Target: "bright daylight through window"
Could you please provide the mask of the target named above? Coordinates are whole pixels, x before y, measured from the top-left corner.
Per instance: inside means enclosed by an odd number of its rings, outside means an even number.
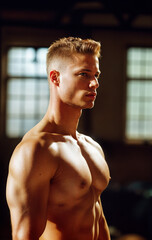
[[[127,140],[140,140],[147,141],[152,140],[152,48],[129,48],[127,54],[127,94],[126,117],[126,136]]]
[[[28,131],[32,127],[42,118],[47,108],[48,101],[49,95],[49,90],[46,72],[46,56],[47,48],[37,48],[37,49],[30,47],[13,47],[8,50],[7,73],[7,100],[6,123],[6,135],[9,137],[22,137],[24,133]]]

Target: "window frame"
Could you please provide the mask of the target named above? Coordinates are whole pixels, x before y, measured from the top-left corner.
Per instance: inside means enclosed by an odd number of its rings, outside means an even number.
[[[46,72],[46,76],[40,75],[38,74],[37,76],[31,75],[25,75],[21,73],[22,74],[13,75],[11,76],[7,71],[8,57],[8,53],[11,48],[31,48],[35,50],[35,54],[39,49],[44,48],[46,48],[47,51],[47,47],[43,46],[38,47],[33,46],[29,45],[31,46],[12,46],[7,48],[7,54],[6,52],[7,57],[6,68],[6,76],[5,80],[6,86],[5,91],[6,89],[6,94],[5,113],[5,133],[4,133],[7,138],[22,138],[25,133],[21,133],[20,136],[9,136],[7,133],[7,104],[9,99],[8,98],[8,94],[7,90],[8,90],[7,86],[9,82],[9,80],[14,79],[19,79],[24,81],[25,78],[28,82],[28,79],[33,79],[36,84],[37,79],[39,82],[39,80],[46,81],[46,84],[48,84],[47,81],[47,74]],[[39,114],[40,116],[40,112],[38,113],[34,112],[31,112],[32,117],[30,119],[28,116],[31,113],[27,114],[24,110],[23,113],[21,114],[19,114],[20,121],[21,121],[20,126],[24,125],[23,126],[23,131],[25,131],[26,125],[25,126],[26,121],[24,121],[24,117],[26,118],[27,115],[27,120],[28,121],[37,121],[36,119]],[[35,94],[32,95],[33,103],[35,104],[37,103],[36,99],[38,98],[39,99],[35,91]],[[26,96],[24,90],[23,92],[19,97],[20,102],[23,98],[23,103],[24,101]],[[46,93],[46,97],[48,100],[49,96],[49,92]],[[10,100],[12,96],[10,94]],[[22,114],[25,116],[22,118]],[[32,128],[35,124],[31,126]],[[23,119],[23,123],[21,120],[22,119]],[[38,85],[37,88],[39,88]],[[16,120],[18,119],[16,118],[15,118]],[[48,88],[49,90],[49,85]],[[13,116],[12,113],[11,115]],[[13,97],[12,99],[14,99]],[[23,62],[24,64],[24,61]],[[25,83],[26,85],[26,82]]]
[[[140,81],[142,77],[137,79],[133,78],[129,78],[127,75],[127,53],[130,48],[139,48],[143,49],[150,48],[152,49],[152,45],[147,45],[139,44],[141,45],[135,44],[134,45],[130,44],[132,45],[127,45],[125,53],[125,80],[125,90],[124,97],[125,101],[124,108],[124,128],[123,139],[124,137],[124,142],[128,144],[133,144],[142,145],[146,143],[147,144],[152,144],[152,138],[148,139],[144,138],[128,138],[126,133],[127,127],[127,96],[127,84],[128,82],[133,80],[134,81]],[[144,78],[143,80],[146,81],[152,81],[152,79]]]
[[[18,47],[25,48],[32,48],[36,49],[43,48],[48,48],[49,44],[40,44],[42,45],[33,44],[33,42],[31,39],[31,44],[22,44],[22,40],[19,44],[10,43],[12,44],[7,44],[2,45],[1,58],[1,81],[0,98],[1,102],[0,111],[0,116],[1,114],[0,121],[0,135],[2,138],[7,140],[7,139],[11,140],[11,139],[16,142],[20,141],[22,138],[22,136],[18,137],[11,137],[7,136],[6,126],[7,124],[7,85],[10,77],[7,73],[7,69],[8,57],[7,59],[8,52],[10,48]],[[46,80],[47,82],[47,79]]]

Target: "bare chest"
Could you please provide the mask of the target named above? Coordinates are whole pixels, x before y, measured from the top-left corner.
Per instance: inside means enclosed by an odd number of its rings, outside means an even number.
[[[68,205],[75,203],[89,193],[91,187],[99,195],[106,187],[109,181],[109,170],[106,162],[103,156],[98,149],[91,145],[87,143],[83,144],[83,143],[78,144],[69,142],[63,143],[58,144],[58,151],[57,158],[59,162],[59,166],[54,177],[50,182],[50,198],[51,204],[57,204],[61,205],[67,203]]]

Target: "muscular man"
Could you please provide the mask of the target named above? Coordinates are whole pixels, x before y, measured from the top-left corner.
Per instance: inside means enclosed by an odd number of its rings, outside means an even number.
[[[109,171],[102,149],[94,140],[89,137],[79,133],[77,129],[78,122],[81,115],[82,109],[92,108],[97,94],[96,90],[99,86],[98,79],[100,73],[99,66],[100,43],[93,40],[83,40],[79,38],[68,37],[58,40],[50,46],[47,56],[47,69],[50,92],[50,99],[48,109],[43,119],[32,129],[25,135],[15,150],[10,161],[9,172],[7,184],[7,199],[10,210],[12,226],[12,232],[13,240],[110,240],[110,236],[108,228],[101,205],[100,196],[102,192],[107,186],[110,178]]]

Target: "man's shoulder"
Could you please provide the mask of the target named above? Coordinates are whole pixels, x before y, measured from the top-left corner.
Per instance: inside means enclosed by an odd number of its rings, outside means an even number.
[[[88,136],[89,135],[80,134],[81,137],[85,139],[86,142],[90,144],[98,150],[99,150],[102,155],[104,156],[104,154],[103,150],[101,146],[98,142],[99,141],[96,141],[94,137]]]
[[[31,134],[29,135],[25,135],[21,141],[20,142],[15,149],[14,153],[15,152],[16,153],[23,152],[21,153],[26,154],[28,150],[28,152],[29,156],[37,153],[38,151],[40,154],[40,150],[41,151],[45,148],[46,142],[44,135],[40,134]]]
[[[80,134],[79,132],[79,136],[85,140],[87,142],[96,146],[99,146],[98,142],[95,140],[96,139],[92,137],[84,134]]]
[[[56,165],[55,161],[51,155],[47,135],[48,134],[42,133],[39,134],[35,134],[25,135],[21,141],[16,147],[12,155],[10,162],[10,167],[15,170],[18,169],[18,165],[19,167],[22,172],[25,168],[29,173],[35,171],[35,169],[55,169]]]

